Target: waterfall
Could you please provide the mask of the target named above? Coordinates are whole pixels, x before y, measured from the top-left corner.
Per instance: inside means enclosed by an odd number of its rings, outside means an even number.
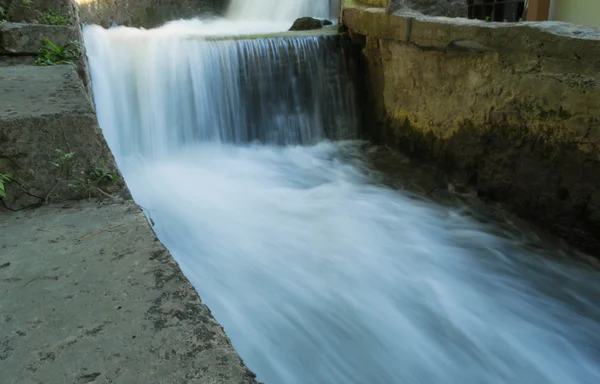
[[[259,39],[252,35],[285,31],[291,23],[286,19],[304,15],[327,16],[326,1],[241,0],[232,2],[236,14],[258,19],[261,13],[280,21],[200,20],[174,22],[154,30],[85,28],[84,35],[100,125],[137,203],[152,217],[153,227],[231,339],[246,364],[267,384],[330,383],[334,384],[453,383],[513,384],[518,383],[581,384],[600,383],[599,349],[600,341],[600,274],[563,261],[568,252],[512,219],[490,214],[474,200],[452,194],[425,168],[417,168],[401,155],[351,139],[357,135],[356,91],[337,36],[282,34]]]
[[[229,18],[247,20],[249,19],[270,21],[275,20],[293,20],[298,17],[309,16],[321,18],[333,18],[337,17],[340,7],[340,0],[290,0],[286,1],[278,0],[231,0],[227,14]]]
[[[174,32],[173,27],[150,32],[124,28],[105,30],[96,26],[88,27],[85,32],[93,79],[96,89],[96,102],[101,126],[116,153],[155,155],[178,148],[187,143],[208,141],[241,144],[255,141],[272,144],[314,144],[324,139],[348,139],[356,137],[357,121],[354,85],[341,51],[339,37],[335,35],[257,38],[228,38],[190,34],[189,27]],[[211,21],[195,21],[197,25],[207,27]]]

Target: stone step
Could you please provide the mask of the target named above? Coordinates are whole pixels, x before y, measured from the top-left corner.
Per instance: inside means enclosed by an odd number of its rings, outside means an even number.
[[[71,41],[81,41],[81,35],[78,27],[74,26],[57,26],[37,24],[17,23],[8,22],[10,23],[0,23],[0,55],[37,55],[45,37],[60,47],[67,45]]]
[[[2,151],[0,158],[0,172],[10,175],[15,181],[7,185],[7,196],[3,202],[11,209],[19,209],[37,203],[42,199],[67,198],[79,198],[88,197],[83,189],[72,187],[78,183],[66,179],[78,180],[82,178],[90,167],[101,166],[111,171],[115,169],[114,161],[101,133],[92,104],[74,66],[68,65],[45,67],[26,65],[0,66],[0,147]],[[56,166],[60,161],[60,154],[57,150],[74,154],[67,167]],[[120,182],[110,188],[119,189],[124,187]]]

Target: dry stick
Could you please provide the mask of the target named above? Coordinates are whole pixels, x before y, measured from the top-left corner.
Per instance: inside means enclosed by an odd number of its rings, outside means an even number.
[[[125,224],[120,224],[114,226],[108,227],[97,232],[89,234],[79,239],[79,241],[81,241],[92,237],[104,232],[114,229],[123,225]]]

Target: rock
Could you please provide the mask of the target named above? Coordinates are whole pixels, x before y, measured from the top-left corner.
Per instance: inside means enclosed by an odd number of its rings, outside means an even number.
[[[415,11],[430,16],[461,17],[467,17],[467,5],[465,0],[388,0],[386,8],[386,13],[406,12]]]
[[[323,25],[329,25],[320,20],[315,18],[309,17],[303,17],[296,20],[293,24],[289,30],[292,31],[302,31],[319,29],[323,27]]]
[[[322,22],[324,27],[325,26],[333,25],[333,22],[327,19],[324,19]]]

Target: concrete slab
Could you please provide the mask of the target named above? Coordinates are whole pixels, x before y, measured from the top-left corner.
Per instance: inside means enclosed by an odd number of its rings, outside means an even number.
[[[80,29],[76,26],[60,26],[20,23],[0,23],[0,54],[23,55],[37,55],[39,49],[43,42],[44,38],[48,38],[55,44],[62,47],[72,41],[81,41]]]
[[[37,210],[12,213],[0,213],[0,380],[3,384],[54,383],[245,383],[256,383],[255,377],[243,364],[220,325],[213,318],[164,246],[157,240],[138,207],[132,202],[99,206],[94,201],[67,205],[49,205]]]
[[[94,113],[92,105],[74,67],[70,65],[64,65],[43,67],[28,65],[17,65],[0,67],[0,113],[0,120],[6,119],[31,118],[51,114],[77,114]]]
[[[14,181],[7,185],[7,196],[3,201],[4,206],[15,209],[38,205],[42,202],[89,197],[89,192],[83,188],[90,169],[101,167],[109,172],[116,171],[116,166],[98,125],[92,104],[74,66],[66,65],[47,67],[18,65],[14,66],[0,66],[0,145],[2,152],[0,159],[0,172],[10,175]],[[75,154],[64,167],[56,167],[61,161],[56,149]],[[124,183],[120,180],[113,185],[102,186],[104,193],[117,193],[123,189]]]

